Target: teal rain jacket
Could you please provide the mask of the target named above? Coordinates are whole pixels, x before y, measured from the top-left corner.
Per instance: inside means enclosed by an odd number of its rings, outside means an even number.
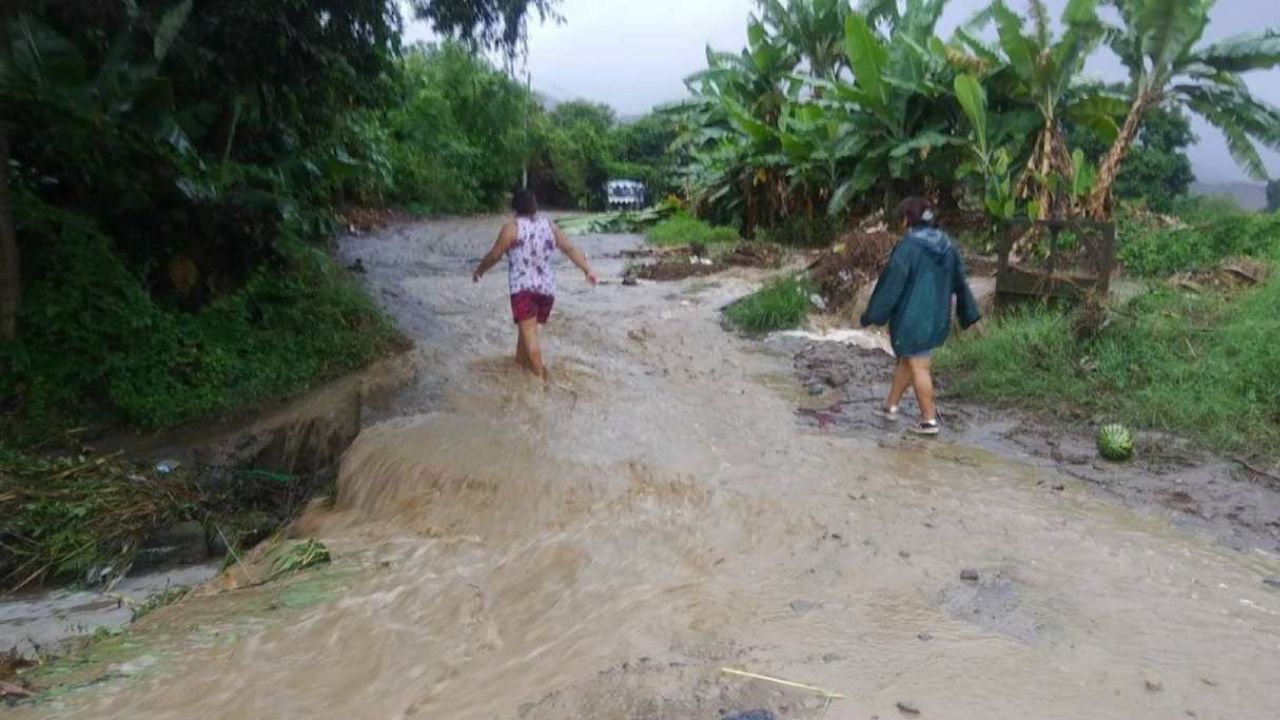
[[[889,324],[892,348],[898,357],[920,355],[942,345],[949,333],[952,297],[956,297],[956,307],[961,326],[967,327],[977,322],[981,315],[966,279],[963,261],[958,250],[943,231],[929,226],[912,227],[895,247],[878,281],[867,308],[861,319],[862,326]]]

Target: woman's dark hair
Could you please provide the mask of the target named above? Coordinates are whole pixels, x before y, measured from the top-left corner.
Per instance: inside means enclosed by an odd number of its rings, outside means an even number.
[[[536,197],[532,190],[517,190],[514,195],[512,206],[515,212],[522,216],[531,216],[537,213],[538,206]]]
[[[901,202],[898,207],[899,216],[905,220],[908,227],[925,226],[935,226],[934,212],[928,200],[921,197],[908,197]]]

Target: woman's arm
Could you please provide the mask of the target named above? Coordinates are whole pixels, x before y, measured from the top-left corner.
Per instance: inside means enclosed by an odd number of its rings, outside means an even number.
[[[516,236],[516,231],[514,223],[509,222],[504,225],[491,249],[480,262],[473,274],[473,281],[478,283],[483,275],[497,263],[510,247]]]
[[[560,229],[553,222],[552,227],[557,247],[568,256],[575,266],[583,272],[588,283],[594,286],[598,283],[598,279],[590,267],[583,253],[570,242]]]

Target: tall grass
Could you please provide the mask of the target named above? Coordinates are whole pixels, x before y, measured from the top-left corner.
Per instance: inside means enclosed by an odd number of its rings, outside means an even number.
[[[812,284],[805,278],[797,277],[774,279],[755,293],[735,302],[724,309],[724,318],[729,326],[743,331],[759,333],[797,327],[803,322],[812,308],[810,297],[814,291]]]
[[[1238,295],[1184,293],[1161,285],[1119,309],[1113,323],[1094,341],[1075,341],[1070,317],[1049,309],[1028,310],[996,321],[985,338],[966,338],[947,346],[938,357],[939,366],[950,374],[951,389],[961,395],[1003,404],[1044,409],[1077,416],[1106,416],[1143,428],[1173,432],[1190,437],[1216,450],[1253,452],[1268,457],[1280,457],[1280,280],[1274,274],[1263,286]]]
[[[710,245],[737,241],[739,236],[736,230],[730,227],[714,226],[683,213],[680,213],[655,225],[647,234],[647,239],[650,244],[661,247],[675,247],[695,244]]]

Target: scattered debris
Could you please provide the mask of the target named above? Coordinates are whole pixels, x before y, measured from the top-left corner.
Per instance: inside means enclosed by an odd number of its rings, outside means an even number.
[[[5,681],[0,681],[0,698],[21,699],[30,697],[34,694],[29,690],[19,685]]]
[[[642,266],[635,271],[634,276],[641,279],[660,281],[669,281],[680,280],[691,277],[698,277],[710,275],[723,271],[726,266],[708,258],[691,258],[666,258],[653,263]]]
[[[754,679],[790,687],[811,691],[829,699],[845,699],[845,695],[814,686],[769,676],[726,667],[721,669],[723,673]]]
[[[778,245],[760,242],[744,242],[737,245],[734,249],[720,257],[720,261],[730,266],[772,269],[781,267],[785,256],[783,249]]]
[[[1232,291],[1255,286],[1265,280],[1268,274],[1268,266],[1259,260],[1246,257],[1233,257],[1225,260],[1215,268],[1177,273],[1169,277],[1167,282],[1176,287],[1197,293],[1209,290]]]
[[[309,539],[303,542],[291,545],[278,556],[273,563],[273,577],[294,573],[319,565],[328,563],[332,560],[328,548],[320,542],[314,539]]]
[[[671,207],[661,207],[636,212],[630,211],[623,211],[568,217],[558,220],[557,224],[566,234],[575,236],[597,234],[638,233],[664,219],[675,209]]]
[[[861,289],[876,278],[886,262],[899,237],[880,226],[869,230],[855,229],[846,233],[809,266],[809,272],[827,307],[833,311],[839,311],[854,303]]]

